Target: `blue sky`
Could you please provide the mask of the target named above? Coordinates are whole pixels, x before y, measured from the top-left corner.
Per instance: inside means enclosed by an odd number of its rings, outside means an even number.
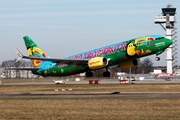
[[[13,59],[18,58],[14,50],[13,46],[16,45],[23,54],[28,55],[23,41],[23,36],[27,35],[31,37],[46,54],[52,57],[57,58],[63,58],[66,56],[71,55],[96,48],[134,38],[146,35],[156,34],[160,35],[165,36],[165,32],[160,25],[154,24],[154,17],[157,15],[161,15],[161,8],[166,6],[169,2],[170,3],[177,8],[177,14],[180,7],[179,0],[170,0],[172,1],[164,0],[154,0],[148,1],[138,0],[134,1],[130,0],[123,1],[119,0],[37,0],[2,0],[0,3],[0,52],[0,63],[5,60],[9,60]],[[154,60],[156,56],[150,56],[154,63],[154,65],[166,65],[165,59],[166,55],[165,53],[160,56],[162,61],[158,62]],[[176,14],[177,23],[175,27],[180,28],[180,24],[178,22],[180,16]],[[180,33],[177,28],[177,36],[180,37]],[[178,53],[178,57],[180,58],[180,53]],[[179,66],[180,65],[180,61],[178,61]]]

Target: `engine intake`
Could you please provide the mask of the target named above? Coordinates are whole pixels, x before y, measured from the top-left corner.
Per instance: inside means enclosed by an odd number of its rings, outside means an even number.
[[[132,59],[134,60],[128,60],[120,63],[119,66],[120,69],[125,69],[133,67],[138,65],[138,63],[137,59]]]
[[[92,70],[93,70],[97,69],[102,68],[108,65],[108,60],[106,58],[102,57],[97,57],[90,59],[88,62],[88,67]]]

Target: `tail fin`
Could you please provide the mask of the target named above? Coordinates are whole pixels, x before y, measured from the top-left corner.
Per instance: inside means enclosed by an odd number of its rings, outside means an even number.
[[[30,37],[26,36],[24,37],[23,37],[27,50],[29,57],[35,57],[44,58],[48,58],[48,56],[46,56],[46,54],[34,43]],[[39,67],[42,61],[40,60],[31,60],[33,68],[34,67]]]

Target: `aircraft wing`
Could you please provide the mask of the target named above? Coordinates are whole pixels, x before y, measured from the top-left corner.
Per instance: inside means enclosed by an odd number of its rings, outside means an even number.
[[[59,64],[73,64],[71,63],[80,64],[87,64],[88,62],[88,60],[86,59],[63,59],[49,58],[40,58],[25,56],[21,57],[27,59],[29,59],[34,60],[32,59],[36,60],[40,60],[49,61]]]
[[[43,58],[33,57],[25,56],[15,47],[17,53],[19,57],[17,60],[17,61],[21,59],[21,58],[35,60],[39,60],[50,61],[54,63],[61,64],[73,64],[84,65],[88,63],[88,59],[63,59],[49,58]]]

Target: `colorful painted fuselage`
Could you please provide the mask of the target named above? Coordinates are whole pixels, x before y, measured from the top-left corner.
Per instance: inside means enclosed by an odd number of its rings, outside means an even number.
[[[66,57],[65,59],[91,59],[97,57],[103,57],[109,60],[107,67],[117,65],[124,61],[139,58],[150,55],[154,54],[158,55],[162,53],[168,46],[172,44],[172,41],[168,39],[158,35],[151,35],[149,36],[141,37],[110,45],[92,50],[85,52]],[[88,71],[92,71],[86,66],[88,65],[79,65],[75,63],[73,64],[54,63],[50,61],[36,60],[32,60],[32,63],[33,67],[39,67],[39,69],[31,72],[35,73],[34,74],[45,76],[66,76],[80,73]],[[26,36],[24,39],[28,52],[29,57],[34,57],[49,58],[30,38]]]

